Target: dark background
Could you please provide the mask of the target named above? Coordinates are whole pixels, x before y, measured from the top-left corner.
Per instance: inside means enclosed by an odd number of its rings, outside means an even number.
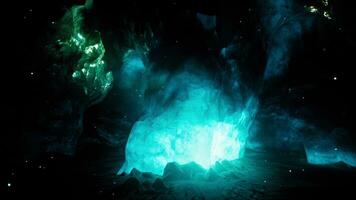
[[[11,183],[11,187],[6,187],[8,183],[2,183],[1,189],[10,193],[15,197],[30,194],[46,198],[68,197],[89,198],[100,190],[104,190],[110,179],[117,171],[124,159],[123,154],[124,145],[132,123],[138,118],[138,114],[126,114],[130,109],[114,87],[104,101],[87,109],[84,114],[82,134],[78,144],[75,156],[68,156],[45,152],[42,146],[46,123],[50,123],[50,112],[55,112],[50,105],[55,101],[61,101],[53,91],[51,72],[48,68],[45,46],[54,34],[56,21],[60,19],[68,8],[75,4],[83,4],[82,0],[74,1],[27,1],[19,4],[16,14],[20,21],[16,26],[14,45],[16,58],[11,67],[22,80],[16,88],[8,92],[11,97],[5,106],[6,124],[4,141],[6,170],[5,182]],[[258,12],[259,8],[255,1],[240,1],[233,3],[229,1],[196,1],[167,1],[163,2],[149,1],[119,1],[115,2],[95,1],[92,13],[88,18],[91,27],[101,32],[108,62],[114,73],[120,64],[120,59],[114,56],[121,38],[115,38],[123,27],[121,18],[126,18],[135,22],[138,27],[143,27],[148,22],[154,27],[161,30],[158,34],[162,41],[160,49],[154,50],[150,56],[157,66],[170,66],[167,70],[176,70],[186,57],[195,57],[205,63],[212,72],[216,71],[214,63],[219,61],[215,58],[221,48],[226,46],[237,33],[241,36],[241,43],[250,44],[244,59],[248,68],[244,69],[245,76],[244,80],[252,90],[257,87],[266,62],[266,52],[264,35],[255,30],[261,27]],[[280,106],[296,116],[317,124],[326,129],[337,127],[346,130],[345,143],[355,144],[355,112],[354,81],[355,31],[354,27],[355,13],[350,1],[330,1],[333,20],[317,17],[312,29],[304,34],[293,51],[287,72],[284,76],[272,81],[260,96],[261,104],[269,102],[271,96],[276,97]],[[217,16],[217,30],[218,40],[213,40],[193,19],[198,12]],[[98,136],[99,131],[110,132],[118,132],[120,149],[108,141]],[[8,85],[16,84],[9,80]]]

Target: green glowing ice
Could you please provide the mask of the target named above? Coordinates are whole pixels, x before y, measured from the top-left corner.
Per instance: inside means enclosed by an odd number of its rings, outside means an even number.
[[[322,8],[319,8],[313,5],[309,6],[306,5],[304,6],[306,10],[307,11],[311,13],[319,14],[319,15],[324,17],[330,20],[333,19],[332,16],[330,8],[330,4],[328,0],[320,0],[320,4],[322,5]]]
[[[112,86],[113,80],[113,76],[112,72],[107,70],[104,59],[105,49],[101,39],[100,32],[94,31],[88,33],[83,30],[83,18],[82,13],[88,8],[84,6],[75,6],[63,17],[59,31],[60,33],[57,43],[60,47],[60,54],[64,56],[64,60],[70,60],[72,71],[72,81],[82,89],[84,93],[89,99],[91,104],[95,103],[104,98]],[[73,56],[75,59],[72,60]]]

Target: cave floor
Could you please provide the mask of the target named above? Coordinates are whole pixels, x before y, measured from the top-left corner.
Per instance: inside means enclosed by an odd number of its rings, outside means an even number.
[[[323,166],[319,166],[307,164],[300,152],[258,152],[248,151],[243,158],[233,161],[227,161],[216,165],[202,176],[196,175],[193,173],[200,173],[191,168],[189,168],[179,175],[172,178],[167,175],[157,176],[147,173],[142,173],[135,171],[127,175],[116,176],[112,178],[118,183],[118,186],[113,187],[108,190],[111,196],[118,196],[119,199],[305,199],[313,197],[315,199],[327,199],[332,198],[343,199],[352,194],[356,176],[356,172],[354,169],[342,164]],[[155,183],[156,179],[162,179],[162,185]],[[137,184],[133,184],[135,179],[139,180]]]
[[[119,161],[114,159],[112,155],[102,152],[97,155],[105,153],[106,157],[98,156],[97,160],[94,155],[86,157],[79,155],[74,158],[55,156],[50,156],[49,161],[40,163],[30,162],[12,169],[16,171],[16,181],[10,189],[10,196],[16,198],[29,197],[37,199],[242,199],[341,199],[353,199],[355,188],[356,170],[343,164],[320,166],[307,164],[300,152],[257,152],[247,151],[244,157],[234,161],[223,162],[214,166],[211,170],[205,171],[194,165],[179,166],[169,173],[160,176],[149,173],[144,173],[134,170],[129,174],[116,175]],[[95,152],[100,152],[96,148]]]

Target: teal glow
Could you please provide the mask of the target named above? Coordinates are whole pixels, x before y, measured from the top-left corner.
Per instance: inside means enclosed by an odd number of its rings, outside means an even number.
[[[127,89],[132,89],[136,86],[137,88],[138,83],[142,82],[144,74],[148,73],[149,69],[145,66],[143,58],[144,57],[142,53],[136,50],[129,49],[126,52],[123,56],[123,62],[122,66],[120,70],[120,80],[119,78],[120,87]],[[140,88],[140,91],[144,89]]]
[[[331,148],[323,150],[322,150],[315,148],[308,148],[306,149],[307,159],[308,163],[318,165],[322,165],[333,164],[342,162],[350,166],[356,167],[356,156],[354,152],[348,151],[339,150],[339,149],[335,147],[336,148]]]
[[[176,162],[180,164],[185,164],[191,162],[195,162],[206,169],[215,164],[217,161],[238,159],[242,154],[246,139],[251,117],[250,112],[247,111],[253,107],[246,104],[246,106],[237,106],[227,97],[210,81],[202,76],[198,76],[185,72],[175,76],[167,82],[166,87],[158,98],[148,104],[147,113],[138,121],[134,124],[129,137],[126,148],[126,160],[119,173],[124,172],[128,173],[134,168],[144,172],[150,172],[158,174],[162,174],[165,166],[169,162]],[[253,109],[256,110],[255,103]],[[242,105],[242,101],[238,103]]]
[[[141,57],[138,52],[130,49],[124,55],[123,60],[122,73],[127,76],[134,76],[135,73],[143,72],[145,70],[145,66]]]

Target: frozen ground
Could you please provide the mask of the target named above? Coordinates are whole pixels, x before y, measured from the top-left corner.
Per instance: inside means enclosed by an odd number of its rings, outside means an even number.
[[[189,200],[194,199],[268,199],[272,200],[281,199],[354,199],[356,173],[355,169],[342,164],[319,166],[307,164],[302,152],[283,152],[279,151],[259,152],[247,151],[244,157],[238,160],[217,164],[211,169],[207,171],[192,163],[181,166],[174,164],[168,164],[162,177],[149,173],[144,173],[134,170],[129,174],[116,175],[122,161],[118,160],[117,149],[102,149],[92,145],[89,149],[91,153],[80,152],[75,158],[56,155],[50,155],[47,159],[43,159],[39,162],[29,160],[15,168],[11,169],[10,178],[12,185],[8,190],[14,199],[23,199],[27,198],[36,199],[111,199],[185,199]]]
[[[310,165],[306,163],[304,158],[299,153],[293,152],[258,152],[247,152],[244,158],[235,161],[223,162],[206,171],[192,163],[182,166],[171,164],[167,166],[163,176],[158,176],[148,173],[142,173],[134,169],[130,174],[114,177],[117,184],[102,194],[101,198],[132,199],[304,199],[312,197],[318,199],[332,198],[336,195],[338,199],[342,199],[348,195],[352,194],[353,181],[356,179],[355,170],[344,165],[320,166]]]

